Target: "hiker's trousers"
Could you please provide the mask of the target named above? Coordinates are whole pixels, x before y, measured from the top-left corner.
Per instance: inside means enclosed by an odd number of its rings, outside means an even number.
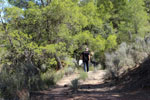
[[[83,61],[84,69],[85,73],[87,71],[88,73],[89,69],[89,61]]]

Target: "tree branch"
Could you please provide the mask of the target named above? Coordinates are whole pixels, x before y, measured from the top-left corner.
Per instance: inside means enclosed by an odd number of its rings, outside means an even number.
[[[44,8],[44,2],[45,1],[41,0],[42,5]]]
[[[62,66],[63,68],[60,58],[56,55],[58,54],[55,54],[55,58],[57,62],[58,68],[58,69],[62,69]]]
[[[48,6],[50,2],[51,4],[51,0],[47,0],[47,6]]]

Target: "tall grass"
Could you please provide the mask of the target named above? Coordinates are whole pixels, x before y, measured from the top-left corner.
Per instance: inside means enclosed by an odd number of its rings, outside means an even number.
[[[75,79],[71,81],[71,89],[74,91],[72,92],[77,92],[79,87],[79,79]]]
[[[85,81],[88,77],[88,76],[87,72],[81,71],[80,70],[80,74],[79,79],[80,79]]]
[[[11,100],[18,98],[18,97],[17,93],[18,95],[19,91],[26,89],[29,90],[33,90],[38,88],[39,79],[37,70],[35,70],[33,66],[29,64],[24,65],[24,64],[20,63],[22,64],[15,65],[17,66],[3,65],[3,66],[0,73],[0,86],[1,96],[5,98],[6,99],[13,99]]]

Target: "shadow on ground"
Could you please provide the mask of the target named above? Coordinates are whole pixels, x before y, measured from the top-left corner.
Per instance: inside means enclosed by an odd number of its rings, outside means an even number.
[[[110,87],[111,84],[109,83],[102,83],[104,84],[90,85],[92,84],[81,85],[79,88],[78,92],[72,92],[70,88],[68,87],[59,87],[52,89],[46,91],[36,92],[31,93],[31,100],[150,100],[150,90],[139,90],[141,89],[134,91],[125,91],[120,89],[122,88],[115,88],[114,86]]]
[[[105,84],[91,85],[89,84],[80,86],[80,88],[77,94],[75,95],[82,98],[84,99],[82,100],[150,100],[150,90],[147,89],[146,91],[146,89],[142,90],[143,89],[133,90],[128,90],[121,87],[117,87],[115,86],[109,87],[112,85],[109,83],[103,83]]]

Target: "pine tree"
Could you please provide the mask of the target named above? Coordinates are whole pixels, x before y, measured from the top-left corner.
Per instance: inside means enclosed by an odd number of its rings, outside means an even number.
[[[145,9],[143,0],[130,0],[129,2],[128,0],[126,7],[125,5],[123,9],[120,13],[121,20],[122,20],[119,25],[119,29],[120,33],[124,36],[123,37],[125,36],[129,39],[125,40],[126,41],[128,41],[130,38],[130,40],[133,39],[138,36],[144,37],[146,34],[149,28],[147,27],[148,23],[148,17],[146,12]],[[124,40],[123,38],[122,38],[123,42]]]

